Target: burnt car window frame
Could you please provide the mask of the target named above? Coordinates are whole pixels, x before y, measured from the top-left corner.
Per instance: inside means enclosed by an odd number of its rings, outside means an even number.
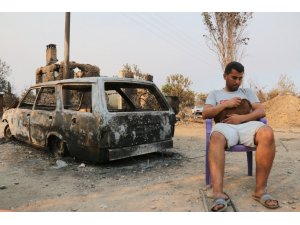
[[[105,103],[106,110],[110,113],[114,113],[119,112],[117,113],[130,112],[164,112],[169,111],[169,107],[168,104],[164,98],[165,97],[161,94],[159,89],[153,84],[141,83],[136,82],[120,81],[105,81],[103,84],[104,89],[104,93],[106,96],[106,91],[113,90],[114,90],[123,98],[130,108],[129,110],[121,109],[117,109],[113,110],[108,108],[108,101],[105,97]],[[149,91],[150,92],[152,96],[154,96],[161,109],[162,110],[157,110],[141,109],[138,107],[136,107],[127,94],[122,90],[124,88],[142,88]],[[121,86],[124,85],[125,83],[125,86]]]
[[[42,86],[44,87],[40,87],[40,89],[37,95],[34,105],[33,109],[36,110],[54,111],[55,111],[57,107],[56,89],[56,87],[54,86]],[[41,93],[42,95],[44,89],[47,89],[45,88],[50,88],[54,89],[54,98],[55,106],[39,105],[37,104],[41,96]],[[37,108],[37,107],[41,107],[42,108]]]
[[[85,112],[90,113],[94,112],[93,111],[93,95],[92,97],[93,85],[95,83],[66,83],[61,85],[61,91],[62,97],[61,95],[62,103],[62,109],[64,110],[68,110],[76,112],[85,113]],[[87,93],[83,92],[84,93],[80,97],[79,103],[77,108],[72,108],[71,104],[69,107],[70,108],[65,108],[66,104],[65,106],[64,90],[76,90],[75,86],[78,90],[83,89],[90,89],[90,107],[86,107],[86,110],[80,110],[84,108],[82,108],[82,102],[84,97],[86,97],[85,94]]]
[[[34,106],[37,99],[37,95],[38,96],[41,89],[40,87],[31,87],[26,93],[20,102],[18,106],[18,108],[23,109],[28,109],[32,110]],[[32,90],[35,90],[37,92],[35,96],[35,98],[33,102],[32,106],[24,102],[26,98]]]

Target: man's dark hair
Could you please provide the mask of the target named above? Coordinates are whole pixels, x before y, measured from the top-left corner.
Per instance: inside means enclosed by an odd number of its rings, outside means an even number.
[[[228,64],[227,65],[225,69],[224,74],[230,74],[232,70],[233,69],[234,69],[240,73],[244,72],[244,67],[241,63],[234,61],[233,61]]]

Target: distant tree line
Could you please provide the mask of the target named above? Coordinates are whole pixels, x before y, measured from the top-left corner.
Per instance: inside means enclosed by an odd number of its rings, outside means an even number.
[[[17,101],[17,97],[13,92],[12,94],[12,89],[11,84],[8,80],[11,70],[9,65],[4,61],[0,58],[0,92],[4,92],[4,96],[3,103],[4,108],[8,108],[12,105]]]
[[[300,97],[300,93],[295,84],[286,74],[282,74],[279,78],[279,79],[275,87],[274,87],[269,91],[265,91],[265,87],[261,87],[260,85],[255,82],[251,80],[249,82],[250,88],[252,88],[256,93],[260,101],[260,102],[264,102],[268,100],[270,100],[280,95],[292,95],[298,97]]]
[[[160,88],[165,95],[176,96],[180,99],[180,108],[181,110],[187,107],[192,107],[195,105],[204,105],[208,94],[206,93],[192,91],[190,88],[192,81],[187,77],[181,74],[172,74],[166,77],[166,83]],[[284,95],[288,94],[300,97],[300,93],[295,84],[287,75],[281,75],[275,87],[269,91],[265,91],[265,88],[253,81],[248,81],[251,88],[255,91],[259,98],[262,103],[273,98],[279,95]],[[16,94],[12,92],[12,88],[8,78],[11,72],[10,66],[4,61],[0,59],[0,91],[4,92],[4,107],[8,108],[15,103],[18,99]],[[143,79],[148,76],[153,76],[148,73],[144,73],[139,69],[137,65],[130,66],[129,64],[125,64],[122,69],[122,71],[137,79]],[[28,88],[25,88],[22,93],[21,97],[27,92]]]

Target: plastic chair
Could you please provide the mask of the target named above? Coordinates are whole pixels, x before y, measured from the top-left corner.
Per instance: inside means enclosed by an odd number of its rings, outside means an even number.
[[[254,147],[249,147],[242,145],[234,145],[236,146],[232,146],[229,151],[232,152],[246,152],[247,157],[248,171],[248,176],[252,176],[253,160],[253,156],[252,151],[254,151],[257,149]],[[206,185],[210,185],[211,184],[210,171],[209,166],[208,155],[209,147],[210,135],[212,128],[213,120],[211,119],[206,119],[206,163]],[[267,122],[266,118],[261,118],[260,121],[266,124],[267,124]]]

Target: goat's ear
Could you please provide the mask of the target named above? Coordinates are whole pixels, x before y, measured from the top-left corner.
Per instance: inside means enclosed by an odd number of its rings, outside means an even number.
[[[247,99],[246,99],[248,104],[250,107],[251,109],[252,107],[252,106],[251,102]]]

